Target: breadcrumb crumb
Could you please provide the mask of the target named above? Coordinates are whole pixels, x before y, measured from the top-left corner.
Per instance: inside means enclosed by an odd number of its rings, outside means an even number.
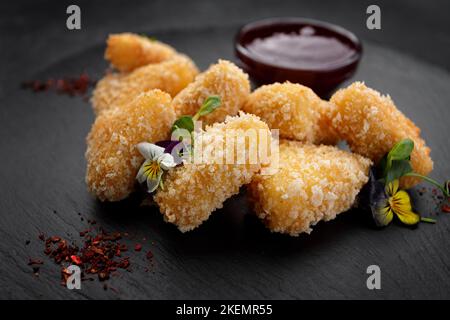
[[[252,162],[246,161],[240,164],[229,164],[222,157],[216,158],[208,153],[207,150],[215,150],[223,148],[223,143],[229,139],[235,141],[239,135],[239,130],[245,130],[249,129],[260,130],[270,139],[269,127],[256,116],[247,114],[241,112],[238,116],[229,117],[222,123],[217,123],[206,128],[206,130],[201,132],[201,148],[205,161],[201,163],[189,162],[168,172],[164,181],[164,190],[159,189],[154,198],[164,216],[165,220],[176,225],[183,233],[197,227],[208,218],[213,211],[223,206],[223,202],[233,195],[238,193],[241,186],[250,182],[254,174],[260,170],[262,165],[261,161]],[[240,149],[234,152],[237,157],[237,151],[248,153],[255,145],[246,143],[245,150]],[[194,152],[198,151],[199,146],[196,138],[194,145]]]
[[[121,107],[127,104],[139,94],[152,89],[160,89],[168,93],[173,97],[190,83],[198,73],[198,69],[189,57],[177,53],[177,55],[166,61],[156,64],[151,64],[140,67],[129,73],[121,74],[109,74],[99,81],[93,93],[92,102],[94,111],[97,115],[106,110],[117,107]]]
[[[241,108],[250,93],[250,85],[248,75],[231,62],[224,60],[219,60],[218,63],[211,65],[207,70],[196,77],[195,81],[190,84],[175,97],[172,104],[178,116],[185,115],[194,115],[209,95],[217,95],[221,97],[221,106],[212,113],[201,118],[205,125],[221,122],[229,115],[236,115]]]
[[[273,175],[255,175],[251,183],[248,187],[248,195],[256,213],[272,232],[278,232],[296,236],[303,232],[310,233],[314,225],[322,220],[326,221],[334,219],[336,215],[349,209],[353,204],[357,195],[362,187],[368,180],[368,173],[371,161],[361,156],[340,150],[332,146],[317,146],[303,143],[296,141],[280,140],[280,163],[279,171]]]
[[[98,116],[87,138],[87,149],[86,153],[87,165],[86,182],[91,193],[102,201],[118,201],[124,199],[134,190],[135,178],[139,168],[144,160],[136,148],[136,144],[144,141],[149,142],[154,142],[167,139],[170,133],[170,129],[175,119],[175,111],[170,107],[171,99],[170,95],[160,90],[156,89],[140,94],[129,103],[120,108],[111,109]]]
[[[397,108],[389,96],[384,96],[372,89],[367,87],[361,82],[355,82],[346,88],[338,91],[332,96],[331,101],[337,106],[332,113],[332,126],[342,140],[346,140],[352,151],[367,157],[377,163],[398,142],[408,137],[414,141],[414,149],[411,155],[411,164],[414,171],[423,175],[428,175],[433,167],[433,162],[430,156],[430,150],[420,136],[420,129]],[[406,177],[401,179],[401,187],[408,188],[420,182],[421,179]]]
[[[124,72],[128,72],[145,65],[163,62],[171,58],[176,54],[176,50],[170,46],[159,41],[153,40],[144,36],[130,33],[121,33],[119,34],[113,34],[108,37],[107,46],[105,53],[105,59],[109,60],[114,67],[120,71]]]

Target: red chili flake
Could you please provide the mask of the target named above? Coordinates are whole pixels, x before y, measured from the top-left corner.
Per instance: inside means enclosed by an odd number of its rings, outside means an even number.
[[[448,213],[450,213],[450,206],[448,205],[443,205],[442,207],[442,211]]]
[[[153,253],[150,251],[148,251],[146,255],[146,257],[149,261],[150,260],[153,258]]]
[[[41,241],[45,241],[45,237],[44,233],[40,233],[38,236],[38,237]]]
[[[67,281],[69,277],[71,274],[71,273],[68,269],[63,267],[61,270],[61,285],[65,286],[67,283]]]
[[[81,265],[82,264],[82,260],[80,259],[81,258],[75,255],[71,255],[70,257],[72,261],[73,262],[78,265]]]
[[[38,237],[44,242],[44,253],[57,264],[61,266],[61,284],[66,286],[66,281],[70,274],[67,268],[68,265],[75,264],[79,266],[81,270],[81,281],[93,281],[97,278],[100,281],[106,281],[112,276],[121,276],[120,269],[131,272],[131,262],[129,257],[122,256],[128,249],[126,244],[121,243],[122,235],[120,232],[107,232],[100,227],[95,229],[92,225],[96,222],[89,221],[91,228],[79,232],[82,245],[79,247],[73,242],[58,236],[45,237],[43,233]],[[142,245],[138,243],[133,246],[136,251],[142,250]],[[153,253],[147,253],[148,260],[153,257]],[[30,260],[34,263],[31,265],[36,266],[34,262],[41,263],[43,261]],[[92,277],[94,275],[98,277]]]
[[[99,255],[104,255],[104,251],[100,248],[96,247],[91,247],[91,249],[90,247],[91,251]]]
[[[129,259],[128,257],[124,258],[117,264],[117,267],[124,269],[127,269],[128,268],[130,264]]]
[[[79,76],[75,77],[66,77],[59,79],[49,79],[44,81],[36,80],[28,81],[24,81],[21,85],[23,89],[30,89],[35,92],[40,92],[52,90],[62,94],[66,94],[70,96],[81,95],[85,95],[90,87],[92,87],[95,85],[95,81],[91,80],[87,73],[83,73]]]

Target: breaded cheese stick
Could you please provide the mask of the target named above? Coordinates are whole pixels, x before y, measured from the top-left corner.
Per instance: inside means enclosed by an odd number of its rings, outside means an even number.
[[[307,142],[313,142],[317,143],[326,142],[335,142],[327,120],[329,115],[328,109],[332,106],[327,102],[322,100],[309,88],[299,84],[287,82],[283,83],[276,83],[262,86],[250,94],[243,108],[243,111],[257,115],[268,124],[271,129],[280,129],[279,134],[281,138],[292,139]]]
[[[280,140],[279,159],[279,171],[272,175],[255,175],[248,189],[249,198],[257,214],[272,232],[278,232],[296,236],[304,232],[308,233],[312,231],[311,227],[321,220],[327,221],[335,218],[337,214],[348,210],[353,204],[357,195],[362,187],[368,180],[368,173],[371,161],[361,156],[340,150],[332,146],[318,146],[306,144],[296,141]]]
[[[428,175],[434,166],[430,154],[430,150],[420,136],[420,129],[397,108],[389,96],[382,96],[379,92],[367,87],[362,82],[355,82],[346,88],[338,91],[331,97],[331,102],[335,104],[336,108],[332,114],[332,124],[339,137],[347,141],[352,151],[367,157],[377,163],[398,142],[406,138],[414,140],[414,149],[411,155],[411,164],[414,171],[423,175]],[[420,178],[401,178],[402,186],[408,188],[419,182]]]
[[[175,119],[175,112],[170,106],[171,99],[170,95],[157,89],[140,94],[129,103],[120,108],[111,109],[98,116],[87,138],[87,149],[86,153],[87,165],[86,183],[90,192],[102,201],[119,201],[128,196],[134,189],[136,173],[144,160],[135,145],[141,142],[154,142],[166,139],[170,136],[170,129]]]
[[[99,81],[93,93],[92,102],[94,110],[97,115],[106,110],[111,108],[124,106],[140,93],[153,89],[160,89],[168,93],[173,97],[190,83],[193,81],[198,72],[197,68],[189,57],[182,55],[177,55],[169,60],[156,64],[152,64],[140,67],[127,74],[114,74],[108,75]]]
[[[159,189],[154,197],[166,221],[175,224],[183,233],[197,227],[208,218],[213,211],[222,207],[225,200],[237,193],[242,185],[249,183],[254,174],[258,172],[264,164],[264,156],[252,160],[251,156],[239,161],[238,156],[244,154],[249,155],[259,151],[263,143],[270,142],[271,136],[267,125],[254,115],[241,113],[237,116],[227,117],[225,122],[215,124],[207,127],[205,131],[195,136],[194,147],[194,154],[201,155],[201,162],[197,161],[188,162],[181,166],[169,171],[164,181],[164,190]],[[245,144],[239,144],[237,139],[247,134],[251,137],[252,133],[257,133],[256,140],[244,139]],[[235,143],[228,143],[224,145],[225,141],[234,141]],[[231,155],[229,159],[225,154]],[[265,159],[267,165],[269,159]],[[223,149],[228,151],[223,153]]]
[[[171,58],[176,54],[176,50],[170,46],[161,42],[146,37],[131,33],[122,33],[118,34],[113,34],[108,37],[107,46],[105,53],[105,59],[109,60],[114,67],[120,71],[124,72],[128,72],[145,65],[163,62]]]
[[[219,60],[218,63],[212,65],[205,71],[196,77],[195,81],[191,83],[174,98],[172,104],[178,116],[185,115],[194,115],[203,103],[205,99],[212,95],[217,95],[221,97],[221,106],[212,113],[202,118],[203,123],[207,125],[212,123],[224,121],[227,115],[236,115],[241,108],[250,93],[250,85],[247,74],[231,62],[224,60]]]

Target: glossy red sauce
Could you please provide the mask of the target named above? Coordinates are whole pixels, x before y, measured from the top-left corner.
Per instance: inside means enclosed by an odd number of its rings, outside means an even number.
[[[242,27],[237,34],[235,40],[235,51],[240,66],[248,73],[256,85],[288,81],[302,84],[311,88],[322,97],[327,98],[339,84],[351,77],[356,70],[362,54],[362,45],[355,35],[342,27],[325,22],[302,18],[291,18],[271,18],[250,23]]]

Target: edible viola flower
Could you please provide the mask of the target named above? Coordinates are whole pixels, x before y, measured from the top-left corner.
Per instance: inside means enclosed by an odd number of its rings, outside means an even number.
[[[149,193],[155,191],[159,186],[163,187],[162,178],[163,172],[168,170],[176,166],[176,164],[172,155],[168,153],[164,153],[165,149],[157,145],[145,142],[142,142],[137,145],[138,150],[145,159],[137,174],[136,178],[140,183],[147,182],[147,188]]]
[[[398,217],[401,222],[407,225],[415,225],[421,220],[419,215],[413,211],[409,194],[404,190],[399,190],[399,180],[397,179],[385,185],[385,196],[379,197],[378,201],[375,205],[375,210],[373,210],[375,220],[378,226],[386,226],[392,221],[394,214]]]

